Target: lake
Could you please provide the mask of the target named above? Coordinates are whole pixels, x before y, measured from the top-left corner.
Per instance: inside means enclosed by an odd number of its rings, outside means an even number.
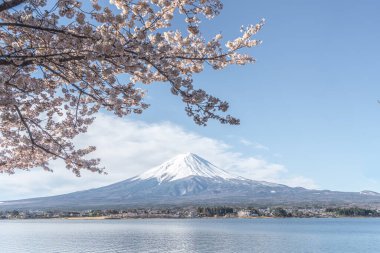
[[[262,252],[279,253],[290,252],[294,253],[315,252],[329,252],[333,253],[344,252],[358,252],[362,253],[373,252],[380,252],[380,219],[374,218],[307,219],[289,218],[291,219],[158,219],[102,220],[4,220],[0,221],[0,252],[8,253],[17,252],[55,252],[59,253],[70,252],[89,252],[93,253],[104,252]]]

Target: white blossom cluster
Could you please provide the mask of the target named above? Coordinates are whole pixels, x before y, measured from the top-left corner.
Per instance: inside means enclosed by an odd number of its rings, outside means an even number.
[[[221,69],[232,64],[241,65],[255,61],[250,55],[240,54],[239,49],[254,47],[260,43],[252,37],[263,27],[263,22],[242,29],[242,36],[222,46],[222,35],[218,34],[208,42],[202,35],[200,29],[201,20],[205,18],[210,19],[218,15],[223,6],[220,0],[110,0],[110,4],[115,6],[119,11],[111,11],[110,5],[101,1],[93,0],[89,3],[77,0],[58,0],[47,3],[47,0],[8,0],[0,3],[0,172],[14,173],[17,168],[26,170],[40,166],[49,171],[49,160],[59,158],[65,161],[67,167],[79,176],[82,169],[103,173],[103,168],[99,167],[99,159],[85,159],[86,155],[93,151],[95,146],[77,150],[72,141],[75,136],[86,131],[88,126],[93,122],[94,116],[100,109],[106,109],[121,117],[133,113],[140,113],[149,106],[143,102],[144,91],[135,85],[139,83],[148,84],[155,82],[169,83],[172,94],[179,96],[184,103],[187,114],[192,117],[197,124],[205,125],[209,119],[216,119],[222,123],[239,124],[239,120],[229,116],[221,116],[218,112],[227,112],[228,103],[210,95],[204,91],[193,87],[192,75],[203,71],[206,63],[216,69]],[[183,15],[187,30],[183,32],[171,29],[174,15]],[[126,73],[130,78],[127,83],[121,83],[118,77]]]

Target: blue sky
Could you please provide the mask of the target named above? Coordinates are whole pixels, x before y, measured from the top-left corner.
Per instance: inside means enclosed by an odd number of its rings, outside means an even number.
[[[351,1],[307,1],[303,0],[279,1],[270,0],[254,1],[224,1],[224,9],[221,15],[211,22],[204,24],[203,31],[206,36],[221,31],[226,39],[237,36],[240,25],[254,23],[261,18],[266,18],[266,26],[256,37],[264,41],[262,45],[250,51],[258,59],[256,64],[243,67],[232,67],[222,71],[207,71],[197,76],[195,84],[230,102],[231,108],[230,112],[241,119],[241,125],[237,127],[225,126],[214,123],[205,128],[196,126],[183,114],[183,107],[167,91],[166,87],[152,85],[149,90],[151,108],[143,115],[137,118],[150,122],[168,120],[203,135],[223,140],[245,154],[265,157],[265,159],[283,164],[292,172],[311,178],[322,188],[345,190],[360,190],[369,188],[380,192],[380,130],[380,105],[377,101],[380,97],[380,62],[379,57],[380,31],[377,26],[380,22],[380,2],[375,0]],[[257,150],[251,146],[239,145],[241,138],[265,145],[270,150]]]
[[[374,190],[380,192],[380,103],[380,49],[380,14],[380,1],[374,0],[351,1],[309,0],[241,0],[237,1],[225,0],[222,14],[209,22],[203,23],[203,32],[206,37],[221,32],[226,39],[232,39],[239,35],[239,26],[257,23],[262,18],[266,18],[266,26],[255,36],[264,43],[249,51],[257,60],[256,64],[239,67],[234,66],[221,71],[207,70],[195,77],[195,86],[206,90],[212,94],[230,102],[230,113],[241,119],[241,126],[225,126],[213,121],[206,127],[197,126],[185,114],[183,104],[171,94],[167,85],[155,84],[146,87],[148,91],[147,102],[152,105],[145,113],[122,119],[102,113],[86,135],[79,138],[78,145],[96,145],[98,149],[96,156],[101,158],[108,171],[108,176],[86,173],[79,179],[65,170],[62,163],[53,163],[54,173],[35,170],[10,176],[0,174],[0,200],[15,199],[59,194],[106,185],[133,176],[161,163],[179,153],[190,152],[197,153],[222,168],[251,178],[314,188],[349,191]]]

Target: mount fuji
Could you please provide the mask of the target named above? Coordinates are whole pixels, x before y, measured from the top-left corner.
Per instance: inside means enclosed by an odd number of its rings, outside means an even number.
[[[246,206],[250,205],[261,206],[272,206],[276,205],[291,206],[304,206],[317,205],[322,206],[345,205],[372,206],[380,207],[380,194],[368,191],[358,192],[343,192],[324,190],[311,190],[299,187],[289,187],[285,185],[253,180],[234,175],[216,166],[195,154],[189,153],[179,155],[170,160],[139,175],[108,186],[56,196],[0,202],[0,210],[21,209],[41,209],[68,210],[124,208],[133,207],[154,207],[200,205],[233,205]]]
[[[157,179],[160,183],[165,182],[173,181],[189,177],[195,176],[208,178],[212,178],[217,180],[222,179],[228,180],[231,179],[243,179],[240,177],[234,176],[223,170],[217,167],[211,163],[204,159],[194,154],[190,153],[178,155],[178,156],[136,177],[136,179],[144,180],[153,178]]]

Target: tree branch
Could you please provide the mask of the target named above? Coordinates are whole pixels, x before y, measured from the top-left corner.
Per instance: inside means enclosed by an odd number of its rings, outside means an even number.
[[[58,157],[62,159],[64,159],[63,157],[59,155],[44,147],[37,143],[36,142],[33,136],[28,124],[26,123],[25,119],[22,114],[20,110],[17,105],[14,105],[15,108],[18,115],[19,116],[22,123],[26,129],[30,140],[32,145],[44,151],[45,152],[50,154],[56,157]]]
[[[5,1],[1,4],[0,5],[0,12],[10,9],[19,5],[27,1],[28,0],[12,0],[10,1]]]
[[[80,35],[70,32],[53,28],[44,27],[25,24],[19,23],[6,23],[2,22],[1,24],[0,22],[0,26],[12,26],[17,27],[28,28],[32,29],[45,31],[53,33],[59,33],[72,36],[78,38],[84,39],[88,39],[92,37],[90,37],[82,35]]]

